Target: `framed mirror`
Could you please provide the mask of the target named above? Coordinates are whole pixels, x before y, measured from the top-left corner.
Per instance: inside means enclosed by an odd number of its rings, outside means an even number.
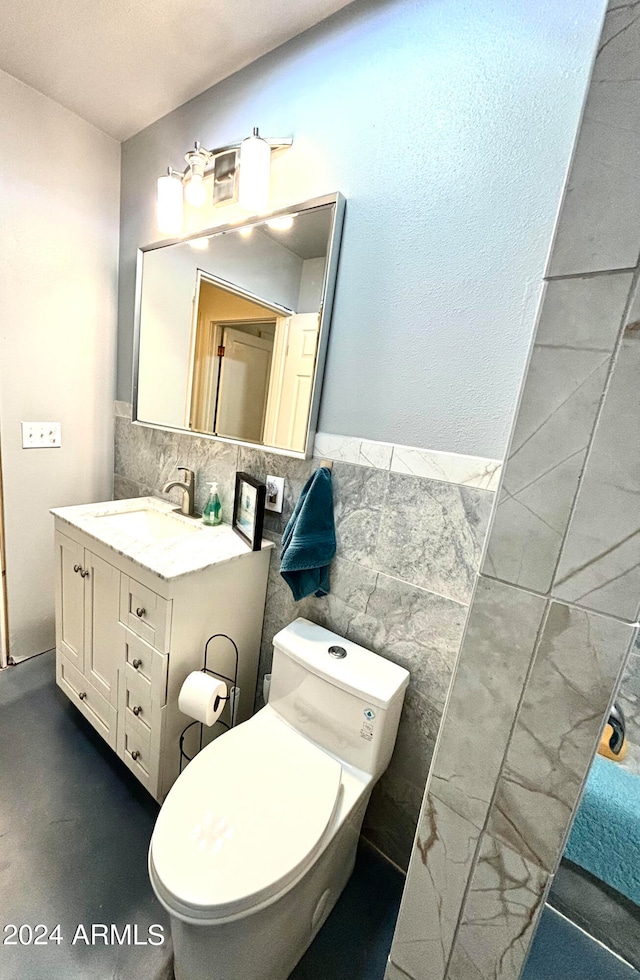
[[[222,226],[185,238],[151,245],[138,249],[133,390],[133,421],[158,427],[189,431],[225,441],[262,446],[284,454],[305,457],[312,453],[328,338],[344,210],[344,197],[335,193],[240,223]]]

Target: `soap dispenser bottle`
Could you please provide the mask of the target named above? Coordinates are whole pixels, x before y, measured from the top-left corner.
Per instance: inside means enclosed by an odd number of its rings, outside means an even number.
[[[218,492],[218,485],[216,481],[209,484],[210,488],[209,497],[203,510],[202,520],[204,524],[211,526],[216,526],[222,524],[222,507]]]

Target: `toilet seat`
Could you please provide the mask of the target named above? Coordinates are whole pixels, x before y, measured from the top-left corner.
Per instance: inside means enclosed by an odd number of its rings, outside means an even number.
[[[341,764],[291,728],[267,707],[202,750],[177,780],[160,811],[151,842],[149,864],[155,891],[171,912],[190,920],[214,920],[233,917],[264,902],[281,891],[313,861],[339,801],[342,771]]]

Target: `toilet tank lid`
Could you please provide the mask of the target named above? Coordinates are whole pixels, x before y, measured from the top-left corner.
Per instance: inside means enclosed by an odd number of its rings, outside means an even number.
[[[359,645],[303,618],[299,618],[274,636],[273,645],[317,675],[324,678],[330,683],[382,708],[388,707],[407,687],[410,675],[407,670]],[[331,647],[342,647],[347,655],[341,659],[328,653]]]

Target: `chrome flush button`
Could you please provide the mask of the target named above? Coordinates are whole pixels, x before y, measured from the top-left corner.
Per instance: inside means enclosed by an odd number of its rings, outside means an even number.
[[[328,648],[328,653],[333,657],[337,659],[342,659],[347,656],[347,652],[345,648],[337,645],[333,645]]]

